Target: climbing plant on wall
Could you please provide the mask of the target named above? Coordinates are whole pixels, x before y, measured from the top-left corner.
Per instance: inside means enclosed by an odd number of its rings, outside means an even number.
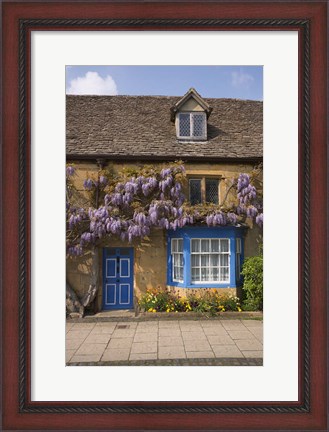
[[[203,224],[214,226],[236,225],[248,221],[262,226],[263,222],[262,203],[262,197],[255,185],[259,179],[260,169],[255,169],[251,175],[242,173],[228,185],[228,192],[220,204],[202,204],[191,206],[183,193],[186,176],[183,162],[176,162],[161,168],[149,165],[138,168],[124,169],[120,172],[115,174],[111,171],[100,169],[96,175],[87,175],[83,183],[85,194],[78,193],[74,180],[76,173],[75,167],[71,164],[67,165],[67,190],[66,194],[67,234],[67,253],[71,256],[80,255],[103,239],[110,236],[117,236],[123,241],[131,242],[137,238],[141,239],[150,235],[152,229],[156,227],[168,230],[175,230],[186,225]]]

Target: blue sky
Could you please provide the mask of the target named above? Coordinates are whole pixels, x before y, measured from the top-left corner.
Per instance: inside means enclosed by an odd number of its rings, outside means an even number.
[[[194,87],[202,97],[247,99],[258,100],[263,100],[263,66],[92,66],[66,66],[66,94],[146,95],[158,95],[181,96],[187,92],[190,87]]]

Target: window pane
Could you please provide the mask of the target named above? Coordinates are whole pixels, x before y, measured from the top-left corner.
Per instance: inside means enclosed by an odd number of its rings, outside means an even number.
[[[209,279],[209,268],[201,268],[201,281],[208,281]]]
[[[209,245],[210,241],[207,239],[202,239],[201,242],[201,252],[209,252]]]
[[[213,267],[215,267],[219,265],[219,255],[215,254],[217,255],[214,254],[210,256],[212,257],[211,258],[210,265]]]
[[[172,253],[175,252],[177,252],[177,239],[172,239],[171,248],[172,246]]]
[[[211,271],[211,280],[214,281],[218,281],[219,279],[219,272],[218,268],[212,268]]]
[[[192,267],[198,267],[200,264],[200,255],[198,255],[192,254]]]
[[[179,261],[178,259],[179,266],[183,267],[183,254],[179,254]]]
[[[199,252],[200,250],[200,240],[198,239],[192,239],[192,252]]]
[[[201,255],[201,266],[209,266],[209,255]]]
[[[183,239],[178,239],[177,242],[178,243],[177,247],[177,251],[179,252],[183,252]]]
[[[179,118],[179,136],[183,137],[187,137],[191,136],[190,129],[190,114],[186,114],[180,113]]]
[[[192,268],[192,281],[199,281],[200,279],[200,269],[198,268]]]
[[[220,248],[221,252],[229,252],[229,241],[226,239],[222,239],[220,243]]]
[[[205,135],[205,115],[201,114],[192,114],[193,118],[193,136],[198,137],[204,137]]]
[[[206,202],[211,203],[217,204],[219,203],[218,190],[218,179],[206,179]]]
[[[220,280],[223,281],[228,281],[229,279],[229,272],[228,268],[221,268],[220,271]]]
[[[222,254],[224,255],[220,255],[220,265],[223,266],[228,266],[229,258],[228,254]]]
[[[191,179],[189,182],[189,189],[190,201],[192,205],[198,204],[201,203],[201,180],[199,179]]]
[[[219,240],[216,239],[214,240],[215,239],[211,240],[211,251],[214,252],[218,252],[219,250]]]

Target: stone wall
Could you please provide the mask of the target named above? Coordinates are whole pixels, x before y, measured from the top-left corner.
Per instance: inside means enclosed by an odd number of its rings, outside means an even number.
[[[134,247],[134,295],[138,297],[147,289],[153,287],[165,287],[167,276],[167,254],[166,235],[163,230],[157,229],[153,230],[150,240],[135,241],[131,244],[125,243],[115,238],[111,238],[107,240],[98,248],[99,258],[99,264],[98,291],[96,299],[97,310],[101,310],[102,304],[102,247]],[[231,164],[189,163],[185,165],[188,176],[208,176],[215,175],[221,177],[220,190],[220,200],[222,200],[226,194],[228,188],[232,179],[242,172],[249,172],[253,169],[253,165],[239,164]],[[75,290],[80,298],[85,293],[89,286],[90,282],[91,258],[89,253],[85,256],[67,260],[67,280]],[[76,185],[79,190],[83,191],[83,182],[87,174],[96,174],[98,169],[96,164],[81,162],[74,164],[77,174],[75,178]],[[247,230],[245,241],[245,257],[258,254],[258,240],[260,232],[257,228]],[[113,169],[119,171],[123,166],[128,167],[145,164],[134,164],[128,163],[126,164],[117,164],[113,165]],[[236,293],[235,289],[224,289],[228,292]],[[184,295],[185,289],[180,293]]]

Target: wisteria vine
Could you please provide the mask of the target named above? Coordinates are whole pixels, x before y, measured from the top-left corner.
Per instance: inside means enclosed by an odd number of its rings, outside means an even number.
[[[183,192],[183,185],[186,180],[186,175],[183,163],[178,162],[161,169],[152,168],[146,169],[141,169],[139,174],[129,176],[123,175],[116,178],[110,178],[103,170],[98,173],[97,179],[89,177],[84,180],[83,185],[86,192],[92,195],[102,196],[101,205],[85,207],[76,205],[74,178],[76,174],[75,167],[71,164],[66,168],[67,180],[66,208],[67,214],[67,252],[69,256],[81,255],[83,251],[98,243],[102,239],[107,236],[117,236],[123,241],[131,242],[137,238],[141,239],[150,235],[152,228],[158,227],[167,230],[175,230],[186,225],[205,224],[212,226],[239,225],[249,219],[262,227],[263,222],[262,201],[258,196],[250,175],[244,173],[240,174],[234,185],[236,192],[236,199],[229,204],[193,206],[189,204]]]

